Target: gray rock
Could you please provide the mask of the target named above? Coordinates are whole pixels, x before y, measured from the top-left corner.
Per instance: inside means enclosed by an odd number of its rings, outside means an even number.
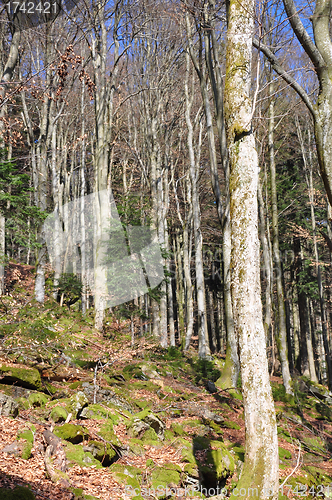
[[[156,433],[159,439],[164,440],[164,431],[166,426],[165,425],[157,416],[152,413],[149,413],[144,419],[144,423],[148,424]]]
[[[5,395],[7,394],[0,393],[0,415],[3,416],[9,416],[16,417],[18,414],[18,405],[12,397]]]
[[[138,418],[134,418],[131,426],[129,429],[129,435],[133,437],[137,437],[142,435],[150,426],[146,423]]]

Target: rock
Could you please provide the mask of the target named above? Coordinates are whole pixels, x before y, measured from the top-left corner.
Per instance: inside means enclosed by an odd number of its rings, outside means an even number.
[[[132,437],[136,437],[141,436],[150,428],[155,432],[157,437],[161,440],[164,440],[164,436],[165,424],[156,416],[148,409],[146,409],[139,413],[134,416],[128,426],[128,432]]]
[[[13,398],[4,394],[0,393],[0,416],[9,416],[16,417],[18,414],[18,405],[14,400]]]
[[[0,496],[1,500],[35,500],[35,497],[33,493],[27,488],[20,486],[16,486],[15,489],[11,490],[11,489],[0,488]]]
[[[212,393],[217,393],[218,391],[218,390],[215,384],[211,381],[207,381],[206,387],[209,392]]]
[[[1,451],[7,453],[16,457],[21,457],[23,445],[20,443],[16,441],[14,441],[14,442],[10,444],[5,446]]]
[[[201,417],[203,421],[209,423],[207,422],[211,421],[217,424],[221,424],[224,420],[225,419],[221,416],[207,409],[204,409],[201,415]]]
[[[122,449],[122,444],[121,442],[115,434],[114,432],[112,423],[108,422],[102,426],[98,434],[106,441],[113,446],[117,448]]]
[[[77,444],[83,441],[83,439],[87,439],[89,435],[88,430],[82,426],[68,423],[56,428],[53,433],[58,437],[67,441],[73,444]]]
[[[54,421],[53,422],[57,423],[64,422],[66,421],[68,414],[67,410],[61,406],[57,406],[53,408],[50,415],[50,419]]]
[[[151,366],[143,364],[141,367],[142,372],[144,376],[148,379],[161,379],[161,378],[157,371],[152,368]]]
[[[4,447],[1,451],[21,458],[27,460],[31,457],[31,452],[33,445],[34,439],[33,432],[29,429],[27,429],[18,434],[17,440],[10,444]]]
[[[36,390],[42,390],[41,378],[38,370],[31,368],[19,368],[6,365],[0,365],[0,378],[3,383],[13,384],[14,383],[23,387]]]
[[[67,442],[64,447],[65,452],[67,460],[72,464],[78,465],[82,467],[93,466],[96,468],[102,468],[100,461],[93,457],[93,455],[89,452],[84,451],[84,448],[80,445],[74,445],[68,442]]]
[[[87,406],[89,402],[89,401],[86,395],[81,390],[74,395],[70,397],[67,407],[68,412],[73,414],[74,418],[79,418],[79,415],[83,408]]]
[[[83,446],[84,452],[90,452],[93,456],[96,459],[104,465],[102,466],[108,466],[118,459],[120,455],[112,447],[109,443],[102,443],[98,441],[90,441],[87,446]]]
[[[42,407],[46,405],[50,398],[45,395],[46,394],[38,393],[31,393],[28,398],[28,401],[32,407]]]
[[[235,465],[234,459],[232,455],[228,450],[223,442],[209,439],[202,437],[195,437],[193,443],[195,456],[196,458],[203,483],[211,485],[212,488],[218,485],[220,480],[225,479],[234,473]]]
[[[171,488],[171,486],[176,487],[180,483],[181,477],[181,469],[178,465],[171,463],[167,464],[166,462],[162,467],[158,467],[153,470],[152,475],[152,485],[158,492],[165,494],[166,490],[166,487]]]
[[[164,440],[164,431],[166,427],[164,423],[156,416],[152,413],[148,413],[144,418],[144,422],[148,424],[156,433],[159,439]]]

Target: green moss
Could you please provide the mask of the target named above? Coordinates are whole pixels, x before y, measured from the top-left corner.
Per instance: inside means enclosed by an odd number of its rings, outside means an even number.
[[[145,451],[144,447],[141,440],[134,438],[133,438],[129,440],[129,449],[135,454],[139,456],[140,456],[144,455]]]
[[[45,395],[46,394],[38,393],[31,393],[28,398],[28,400],[31,406],[34,407],[44,407],[48,401],[49,401],[50,397]]]
[[[186,435],[186,433],[183,428],[183,425],[177,423],[173,423],[171,427],[175,435],[179,436]]]
[[[54,434],[60,438],[75,444],[79,443],[83,441],[83,439],[87,439],[89,435],[88,430],[82,426],[68,423],[54,429]]]
[[[287,460],[292,458],[292,454],[287,450],[281,447],[279,447],[279,456],[280,460]]]
[[[50,415],[50,419],[57,423],[66,421],[68,414],[67,410],[61,406],[57,406],[53,408]]]
[[[234,445],[236,446],[232,446],[231,448],[235,453],[237,457],[240,461],[244,462],[245,452],[245,450],[243,446],[239,445],[240,446]]]
[[[14,488],[16,489],[11,490],[4,488],[0,488],[0,496],[1,500],[35,500],[35,497],[33,493],[27,488],[20,486],[18,486]]]
[[[42,388],[41,379],[39,372],[35,369],[31,368],[19,368],[2,365],[0,367],[0,375],[2,373],[3,381],[14,382],[23,387],[39,390]]]
[[[242,428],[236,423],[232,421],[224,421],[222,424],[223,427],[230,429],[234,429],[238,430]]]
[[[88,445],[88,448],[92,448],[90,450],[93,456],[100,462],[105,466],[110,465],[115,458],[118,457],[117,453],[109,443],[102,443],[98,441],[90,441]]]
[[[65,453],[68,460],[70,466],[76,465],[80,465],[81,467],[94,466],[97,468],[102,468],[101,463],[89,452],[85,452],[82,446],[78,445],[74,445],[69,442],[67,442],[64,447]]]
[[[99,435],[114,446],[120,447],[123,445],[122,444],[114,432],[112,423],[110,422],[105,424],[100,428]]]
[[[180,467],[174,464],[164,464],[163,467],[159,467],[153,470],[151,477],[152,483],[152,487],[159,491],[163,488],[164,490],[171,483],[178,485],[181,479],[181,471]]]
[[[26,429],[19,433],[18,432],[17,438],[18,440],[22,439],[27,441],[28,443],[33,444],[34,440],[34,436],[33,432],[30,429]]]
[[[151,442],[151,441],[159,443],[157,434],[156,433],[152,428],[150,428],[146,430],[142,438],[142,441],[145,443]]]
[[[23,443],[22,451],[21,456],[21,458],[27,460],[31,457],[32,453],[31,454],[32,450],[33,444],[30,443],[26,441],[24,442]]]
[[[69,388],[74,390],[78,388],[78,387],[82,387],[82,381],[77,381],[75,382],[70,384],[69,387]]]

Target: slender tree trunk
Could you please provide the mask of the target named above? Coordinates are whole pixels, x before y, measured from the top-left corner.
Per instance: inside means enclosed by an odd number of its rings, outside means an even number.
[[[21,37],[21,32],[14,25],[14,31],[12,38],[8,57],[2,74],[1,75],[0,96],[0,100],[3,101],[7,90],[7,83],[11,80],[19,57],[19,48]],[[5,256],[6,252],[5,245],[5,216],[0,212],[0,296],[4,294],[5,290]],[[7,112],[7,106],[3,103],[0,109],[0,148],[4,148],[4,123],[3,119]]]
[[[315,216],[314,199],[313,179],[312,172],[313,168],[311,154],[310,133],[308,129],[308,140],[309,162],[307,158],[303,136],[298,119],[296,119],[297,131],[301,149],[304,165],[305,177],[307,185],[311,214],[311,220],[313,236],[313,242],[315,258],[320,307],[322,330],[326,362],[328,373],[329,388],[332,388],[332,367],[330,351],[328,341],[326,310],[325,304],[322,278],[321,273],[321,268],[319,260],[318,245],[317,241]],[[316,374],[312,342],[309,342],[308,346],[308,355],[311,380],[317,382],[318,380]]]
[[[208,337],[206,311],[204,275],[203,264],[203,244],[200,223],[201,218],[199,201],[198,186],[198,171],[199,161],[195,156],[193,141],[193,128],[191,120],[190,113],[192,102],[192,98],[189,94],[188,82],[189,78],[189,56],[187,53],[187,67],[185,85],[186,109],[185,114],[188,131],[188,148],[190,165],[189,170],[191,184],[193,215],[194,236],[195,246],[195,260],[196,282],[197,304],[198,338],[199,336],[199,357],[205,359],[210,356],[209,341]],[[200,143],[197,148],[199,152]]]
[[[274,102],[272,98],[269,107],[269,120],[268,141],[270,161],[271,191],[272,213],[272,227],[273,257],[275,268],[275,275],[277,294],[278,316],[278,347],[281,365],[284,386],[287,394],[293,395],[293,391],[291,385],[291,379],[288,360],[287,337],[287,329],[286,318],[285,301],[282,277],[282,266],[280,257],[279,242],[278,215],[276,180],[275,155],[274,148]],[[271,83],[270,87],[271,95],[275,90]]]
[[[278,474],[279,465],[277,431],[274,404],[269,379],[265,334],[262,315],[258,227],[257,189],[258,185],[258,160],[252,128],[252,101],[250,97],[253,25],[254,21],[254,1],[244,4],[234,0],[229,1],[227,16],[228,21],[226,59],[225,104],[225,112],[227,136],[231,169],[230,186],[230,204],[232,252],[231,257],[231,286],[234,321],[239,343],[242,389],[245,417],[246,437],[244,466],[237,487],[238,492],[242,486],[244,491],[243,499],[251,499],[250,488],[256,488],[260,499],[277,499],[279,487]],[[238,497],[231,495],[232,500]]]

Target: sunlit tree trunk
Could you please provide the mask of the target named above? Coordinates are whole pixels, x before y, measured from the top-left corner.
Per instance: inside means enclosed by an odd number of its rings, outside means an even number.
[[[285,307],[285,301],[282,277],[282,266],[280,257],[279,242],[278,215],[276,179],[275,157],[274,146],[274,102],[272,98],[269,107],[268,143],[269,151],[271,186],[272,220],[272,234],[273,258],[275,269],[275,277],[277,293],[278,318],[278,335],[277,340],[282,372],[283,382],[287,394],[293,394],[291,383],[291,379],[288,360],[287,337],[286,312]],[[272,95],[274,91],[273,84],[270,84],[270,89]]]
[[[259,168],[254,136],[252,130],[252,101],[250,97],[251,79],[252,39],[254,26],[254,1],[249,1],[245,5],[235,0],[230,0],[227,15],[228,19],[226,61],[225,100],[225,116],[231,173],[230,178],[230,207],[232,249],[231,258],[231,289],[235,328],[238,336],[239,345],[242,389],[245,418],[246,437],[244,466],[237,487],[238,492],[243,486],[244,494],[243,499],[251,498],[250,488],[257,488],[259,499],[277,499],[279,486],[278,477],[279,466],[277,432],[274,404],[269,379],[265,334],[262,315],[260,277],[257,192]],[[232,494],[231,499],[238,498]]]
[[[323,285],[321,271],[321,266],[319,260],[318,245],[317,240],[314,201],[313,176],[312,173],[313,169],[311,153],[310,133],[308,129],[308,142],[309,160],[307,157],[303,135],[298,118],[296,121],[298,138],[299,138],[304,165],[305,179],[307,184],[311,215],[311,221],[313,236],[314,253],[315,257],[316,268],[319,297],[323,339],[324,345],[326,363],[328,374],[329,385],[331,388],[332,378],[332,368],[330,352],[328,340],[327,323],[325,303],[324,298]],[[311,342],[307,343],[309,367],[311,380],[316,382],[318,381],[316,371],[312,342],[312,338],[310,338]]]
[[[0,148],[4,148],[4,133],[5,125],[3,119],[7,112],[7,106],[3,101],[5,97],[7,89],[7,83],[12,79],[13,73],[19,58],[19,48],[21,37],[21,32],[13,25],[14,32],[13,33],[8,58],[1,75],[0,96],[0,101],[1,105],[0,110]],[[4,263],[5,255],[5,216],[0,211],[0,297],[5,292],[5,267]]]
[[[190,97],[188,84],[189,80],[189,56],[187,53],[187,65],[185,85],[185,94],[186,104],[185,113],[186,123],[188,130],[188,141],[187,139],[190,166],[189,164],[189,171],[191,184],[193,219],[194,232],[195,264],[196,283],[197,305],[198,337],[199,337],[199,357],[204,359],[210,356],[210,352],[207,326],[204,277],[203,260],[203,244],[200,224],[201,220],[198,187],[198,175],[199,159],[195,158],[195,154],[193,142],[193,127],[190,114],[192,103],[192,94]],[[200,151],[200,139],[197,147],[198,155]]]

